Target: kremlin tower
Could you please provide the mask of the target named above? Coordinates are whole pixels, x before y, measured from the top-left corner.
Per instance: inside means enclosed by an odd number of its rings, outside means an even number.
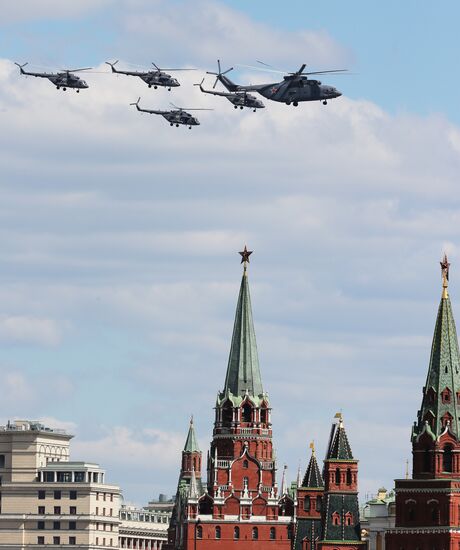
[[[427,379],[423,391],[422,403],[412,430],[413,472],[412,479],[396,480],[396,526],[386,536],[386,550],[451,550],[460,548],[460,375],[460,356],[454,319],[448,290],[449,264],[446,255],[441,263],[443,287],[434,333]]]
[[[324,465],[324,482],[317,463],[314,450],[302,483],[288,488],[283,474],[283,480],[279,489],[276,480],[277,468],[272,438],[271,408],[268,394],[264,390],[260,369],[252,313],[247,268],[251,253],[246,247],[240,254],[244,263],[224,388],[217,394],[213,434],[207,461],[207,482],[201,480],[201,457],[192,420],[182,455],[182,462],[172,519],[169,527],[167,549],[172,550],[224,550],[238,547],[247,550],[289,550],[294,547],[299,550],[358,550],[360,543],[357,492],[357,461],[353,458],[341,417],[333,426],[327,455]]]

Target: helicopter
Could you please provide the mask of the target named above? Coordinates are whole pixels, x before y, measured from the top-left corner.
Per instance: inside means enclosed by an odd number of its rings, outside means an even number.
[[[28,76],[40,77],[49,79],[54,84],[59,91],[61,87],[64,92],[68,88],[76,89],[76,92],[79,93],[80,89],[85,89],[89,88],[88,83],[73,73],[79,71],[91,70],[91,68],[70,69],[72,70],[65,69],[57,73],[38,73],[25,71],[24,68],[28,63],[22,65],[15,63],[19,68],[21,74]]]
[[[151,64],[155,67],[155,70],[143,71],[128,71],[118,70],[114,67],[118,62],[118,60],[112,63],[106,62],[111,68],[112,72],[118,74],[122,74],[130,76],[136,76],[142,79],[147,84],[149,88],[154,87],[155,90],[159,87],[157,86],[166,87],[170,92],[172,87],[179,87],[180,85],[178,80],[165,72],[154,63]],[[170,71],[184,71],[193,70],[195,69],[164,69]]]
[[[155,114],[163,116],[170,124],[170,126],[174,126],[178,127],[182,125],[188,126],[190,130],[194,126],[200,125],[199,120],[188,112],[183,108],[177,106],[171,103],[174,108],[173,110],[155,110],[143,109],[139,107],[139,103],[141,98],[139,96],[137,102],[129,104],[135,106],[139,112],[145,112],[151,114]],[[187,109],[190,110],[196,111],[199,110],[213,110],[211,109],[200,108],[202,109]]]
[[[233,104],[235,109],[247,107],[252,109],[255,113],[257,109],[264,108],[265,106],[262,101],[258,99],[253,95],[246,92],[223,92],[213,91],[215,88],[220,76],[224,75],[234,68],[229,69],[224,72],[221,71],[220,61],[218,61],[218,73],[211,72],[207,72],[207,74],[211,74],[217,76],[213,86],[213,90],[207,90],[203,88],[204,77],[200,84],[194,84],[200,87],[200,90],[204,93],[220,96],[227,98],[229,102]]]
[[[238,92],[255,91],[264,97],[270,100],[283,103],[297,107],[299,102],[316,101],[321,101],[325,106],[329,100],[342,96],[342,94],[335,87],[328,85],[324,85],[318,80],[308,79],[308,76],[312,75],[338,73],[343,73],[348,70],[342,69],[308,72],[304,72],[307,64],[302,64],[298,71],[287,73],[273,69],[268,65],[262,62],[258,62],[265,66],[268,71],[284,74],[283,81],[274,83],[251,85],[239,85],[233,82],[225,75],[230,69],[224,73],[217,73],[217,79],[231,92]],[[250,67],[259,70],[263,70],[259,67]]]

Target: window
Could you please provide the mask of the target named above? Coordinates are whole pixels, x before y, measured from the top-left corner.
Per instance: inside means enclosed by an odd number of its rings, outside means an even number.
[[[432,521],[434,525],[440,525],[440,511],[438,507],[439,506],[433,506],[432,510],[431,508],[431,513]]]
[[[76,530],[76,522],[74,521],[69,521],[69,530]]]
[[[292,524],[288,525],[288,529],[287,534],[289,540],[293,539],[292,538],[292,525],[290,525]]]
[[[223,423],[228,424],[230,424],[233,420],[233,409],[230,403],[228,402],[227,402],[224,407],[223,411],[222,412],[222,419]]]
[[[55,472],[46,471],[45,473],[44,471],[44,482],[54,482],[55,480]]]
[[[258,540],[258,528],[256,527],[255,526],[252,530],[252,539],[254,540]]]
[[[306,496],[304,500],[304,511],[310,511],[311,507],[311,500],[310,496]]]
[[[2,454],[0,456],[0,469],[1,469],[5,468],[5,456],[6,455]]]
[[[42,500],[46,498],[46,492],[43,490],[39,490],[38,493],[38,499]]]
[[[243,407],[242,414],[242,418],[243,422],[251,422],[252,418],[252,408],[250,404],[249,403],[245,403]]]
[[[99,509],[100,508],[96,507],[95,512],[96,515],[99,515]]]
[[[353,516],[350,512],[347,512],[346,516],[345,514],[345,524],[346,526],[350,526],[353,525]]]
[[[60,536],[54,536],[53,539],[53,544],[56,545],[60,545]]]
[[[443,471],[446,472],[452,472],[452,448],[449,444],[444,447],[443,462]]]
[[[335,483],[336,485],[340,485],[341,481],[341,473],[339,468],[337,468],[335,472]]]
[[[42,530],[46,529],[45,528],[45,522],[43,521],[38,521],[37,524],[37,529]]]
[[[45,513],[45,506],[39,506],[38,509],[38,514],[40,515],[44,515]]]
[[[69,545],[76,545],[76,537],[74,536],[70,536],[69,539]]]
[[[55,506],[54,509],[54,514],[56,515],[60,515],[61,513],[61,507],[59,506]]]
[[[59,500],[61,499],[61,491],[57,490],[58,491],[54,491],[54,499]]]
[[[221,528],[220,526],[216,526],[215,531],[215,538],[217,539],[221,539]]]
[[[336,526],[342,525],[341,524],[341,518],[340,514],[337,511],[332,514],[332,524]]]
[[[76,515],[77,513],[77,508],[74,506],[70,506],[69,510],[69,514],[72,515]]]
[[[261,412],[261,422],[265,424],[267,423],[267,409],[262,409]]]
[[[78,483],[84,482],[85,478],[85,473],[83,472],[74,472],[74,481]]]
[[[347,485],[351,485],[352,483],[352,473],[350,468],[348,468],[347,471],[346,477],[346,481]]]
[[[270,540],[275,540],[276,538],[276,529],[273,527],[271,527],[270,530]]]
[[[247,461],[246,458],[243,462],[243,467],[244,469],[248,469],[249,465],[248,459]]]
[[[44,536],[38,536],[37,539],[37,544],[39,545],[43,545],[45,544],[45,540]]]
[[[239,540],[240,538],[240,531],[239,527],[235,527],[234,530],[234,538],[235,540]]]
[[[316,509],[317,511],[321,511],[322,509],[322,497],[320,496],[319,495],[316,499]]]
[[[200,525],[199,524],[196,528],[196,538],[198,539],[202,539],[202,526]]]
[[[60,530],[61,526],[61,525],[60,521],[54,521],[53,524],[53,529],[56,530]]]
[[[57,472],[57,481],[60,482],[71,482],[72,480],[72,473],[70,472]]]

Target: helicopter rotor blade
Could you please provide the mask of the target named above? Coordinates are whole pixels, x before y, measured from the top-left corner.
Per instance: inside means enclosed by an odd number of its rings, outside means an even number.
[[[90,70],[93,68],[91,67],[87,67],[87,68],[69,69],[62,69],[60,70],[66,73],[77,72],[83,71]]]
[[[136,105],[136,107],[139,103],[141,99],[141,97],[139,97],[137,101],[138,102],[132,103],[129,104],[131,105]]]
[[[348,72],[348,69],[338,69],[336,70],[332,70],[318,71],[301,73],[299,74],[303,75],[309,75],[326,74],[339,73],[343,73]]]

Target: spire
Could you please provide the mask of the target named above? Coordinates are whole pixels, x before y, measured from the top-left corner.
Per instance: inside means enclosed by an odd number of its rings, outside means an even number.
[[[333,424],[329,444],[326,459],[339,460],[354,460],[352,453],[344,427],[342,413],[337,413],[335,416],[340,422]]]
[[[302,487],[315,488],[320,488],[324,487],[324,484],[316,458],[314,443],[312,442],[310,445],[312,452],[309,464],[302,483]]]
[[[186,452],[200,452],[195,432],[193,420],[193,416],[192,415],[190,422],[189,430],[183,451]]]
[[[195,471],[193,468],[189,487],[188,496],[193,499],[199,498],[199,494]]]
[[[286,486],[286,475],[287,465],[284,465],[282,477],[281,486],[281,496],[285,495],[287,493]]]
[[[262,395],[263,391],[259,365],[255,332],[253,322],[250,296],[247,273],[247,265],[251,252],[245,247],[244,251],[239,253],[242,257],[244,268],[236,311],[232,340],[225,383],[224,392],[230,392],[236,396],[243,396],[247,393],[252,396]]]
[[[446,255],[444,255],[441,265],[443,292],[438,310],[433,339],[429,367],[421,409],[418,414],[418,421],[414,431],[415,435],[419,435],[423,430],[429,428],[435,437],[439,436],[449,422],[451,430],[459,437],[459,425],[460,407],[458,403],[460,392],[460,356],[455,323],[448,291],[449,271],[450,264]],[[426,422],[428,425],[425,429]]]
[[[301,469],[300,460],[299,463],[297,474],[296,485],[298,489],[301,485],[302,479],[301,473]]]

